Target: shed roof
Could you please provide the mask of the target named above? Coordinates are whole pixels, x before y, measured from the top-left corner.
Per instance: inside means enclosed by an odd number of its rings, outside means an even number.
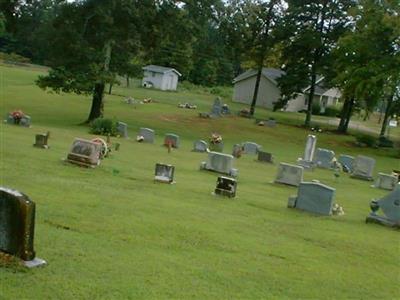
[[[164,74],[170,72],[174,72],[179,76],[183,75],[177,71],[177,70],[173,68],[160,66],[154,65],[148,65],[142,68],[142,69],[146,71],[152,71],[150,72],[160,73]]]
[[[274,83],[277,84],[277,79],[282,76],[285,72],[281,70],[273,68],[263,68],[262,71],[262,75],[270,80]],[[254,76],[257,74],[257,70],[251,69],[250,69],[245,72],[234,78],[233,83],[237,83],[238,82]]]

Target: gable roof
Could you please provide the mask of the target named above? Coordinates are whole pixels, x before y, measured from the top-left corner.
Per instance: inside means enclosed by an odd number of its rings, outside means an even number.
[[[277,84],[277,79],[282,76],[285,72],[281,70],[273,68],[263,68],[262,71],[262,75],[271,81],[275,84]],[[233,83],[236,83],[254,76],[257,74],[257,70],[251,69],[250,69],[245,72],[234,78]]]
[[[164,74],[170,72],[175,72],[178,76],[182,76],[182,74],[177,71],[177,70],[173,68],[160,66],[154,65],[148,65],[142,68],[145,71],[150,71],[152,72]]]

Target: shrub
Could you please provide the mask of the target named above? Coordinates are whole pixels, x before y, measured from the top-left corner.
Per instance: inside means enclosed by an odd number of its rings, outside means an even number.
[[[380,138],[379,136],[378,142],[378,146],[383,147],[393,148],[394,146],[394,142],[385,137],[381,136]]]
[[[356,136],[356,140],[359,144],[364,145],[368,147],[375,147],[377,143],[377,139],[373,136],[365,134],[360,134]]]
[[[314,102],[312,105],[312,114],[315,115],[320,115],[321,111],[321,107],[319,103],[318,102]]]
[[[336,106],[329,106],[325,108],[325,110],[324,115],[327,116],[332,117],[336,117],[340,115],[341,108]]]
[[[115,135],[117,134],[116,125],[111,119],[99,118],[97,118],[92,122],[91,127],[91,133],[95,134],[116,136]]]

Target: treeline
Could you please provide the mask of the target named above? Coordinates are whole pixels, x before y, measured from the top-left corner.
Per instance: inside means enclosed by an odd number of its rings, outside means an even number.
[[[19,54],[29,58],[35,63],[47,65],[52,68],[48,76],[42,76],[37,82],[39,86],[57,91],[94,94],[88,122],[103,114],[103,96],[105,84],[113,84],[118,76],[141,76],[141,67],[147,63],[173,67],[182,73],[185,80],[206,86],[231,84],[233,78],[247,68],[255,68],[258,72],[250,111],[253,115],[263,66],[282,68],[287,73],[278,82],[282,93],[280,102],[275,104],[275,109],[281,108],[298,93],[308,88],[308,108],[304,125],[309,126],[311,122],[313,99],[318,76],[323,75],[328,86],[339,88],[343,94],[343,107],[339,131],[346,132],[354,108],[361,105],[368,111],[372,111],[383,98],[387,104],[381,135],[385,134],[388,119],[398,108],[400,77],[400,2],[396,0],[222,0],[183,1],[163,0],[79,0],[71,2],[60,0],[0,0],[0,51]]]

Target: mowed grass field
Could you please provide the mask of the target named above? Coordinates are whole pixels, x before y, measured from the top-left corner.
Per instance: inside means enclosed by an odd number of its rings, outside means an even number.
[[[130,139],[112,138],[113,142],[121,143],[120,151],[114,152],[95,169],[87,169],[62,163],[75,137],[94,138],[87,127],[79,125],[87,116],[90,106],[90,97],[46,93],[34,85],[34,81],[41,71],[0,66],[0,100],[1,116],[14,109],[21,109],[32,117],[33,126],[29,129],[1,123],[0,185],[16,189],[29,195],[36,203],[35,249],[38,257],[48,260],[47,267],[28,270],[17,266],[0,267],[0,299],[299,299],[398,299],[400,294],[400,231],[373,224],[365,224],[371,199],[386,195],[386,191],[372,188],[370,182],[352,179],[343,173],[336,181],[332,171],[320,170],[305,173],[305,180],[316,179],[337,189],[336,202],[344,207],[345,216],[322,217],[286,208],[288,197],[297,193],[296,188],[271,183],[275,178],[278,162],[294,163],[302,155],[308,131],[299,127],[280,124],[275,128],[258,127],[250,120],[233,116],[212,120],[198,119],[198,111],[209,111],[215,96],[205,93],[163,92],[138,88],[114,88],[115,94],[132,96],[139,99],[151,97],[159,102],[135,106],[124,104],[122,96],[106,95],[105,116],[128,123]],[[225,152],[230,154],[233,144],[248,141],[255,141],[274,154],[276,164],[257,163],[254,156],[244,156],[234,162],[239,171],[237,198],[231,199],[212,196],[218,174],[199,170],[200,162],[206,160],[206,154],[190,152],[195,139],[207,139],[213,130],[221,133],[225,142]],[[400,168],[400,163],[393,150],[367,149],[353,146],[354,137],[324,132],[318,134],[318,147],[332,149],[338,154],[367,155],[377,159],[375,174]],[[155,162],[171,163],[176,167],[176,185],[153,184]],[[136,133],[142,125],[156,130],[156,144],[143,144],[135,142]],[[161,145],[166,131],[181,135],[181,148],[168,153]],[[34,134],[51,131],[50,150],[33,148]],[[175,107],[180,102],[190,102],[198,105],[198,110],[186,110]],[[257,117],[282,116],[263,110],[257,110]],[[242,107],[224,99],[235,111]]]

